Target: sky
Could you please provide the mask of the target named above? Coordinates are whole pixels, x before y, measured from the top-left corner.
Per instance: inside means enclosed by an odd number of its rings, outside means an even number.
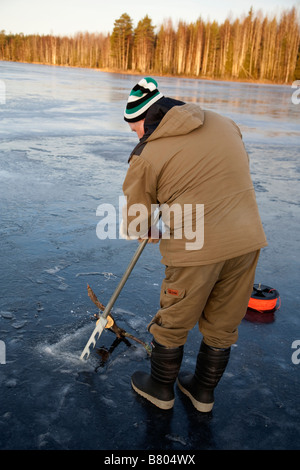
[[[221,24],[227,17],[234,18],[240,18],[247,13],[252,5],[254,12],[261,10],[265,14],[280,15],[282,11],[296,6],[300,12],[300,0],[149,0],[145,1],[139,0],[0,0],[0,31],[5,29],[6,33],[42,34],[65,35],[70,36],[78,32],[103,33],[107,34],[113,30],[115,20],[119,18],[123,13],[127,13],[133,21],[134,28],[146,14],[150,17],[154,26],[158,27],[167,19],[171,18],[175,27],[179,19],[191,23],[201,16],[204,21],[215,20]]]

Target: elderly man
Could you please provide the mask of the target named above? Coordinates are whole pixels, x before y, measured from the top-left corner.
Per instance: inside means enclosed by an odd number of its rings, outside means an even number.
[[[151,235],[151,215],[155,206],[166,207],[170,209],[163,219],[166,223],[168,236],[162,236],[160,242],[162,262],[166,267],[160,295],[160,308],[147,328],[153,336],[150,374],[138,371],[132,375],[132,387],[139,394],[158,407],[164,409],[172,408],[174,403],[174,384],[176,380],[181,391],[188,396],[197,410],[207,412],[212,409],[214,402],[214,390],[223,374],[228,363],[231,345],[237,341],[238,327],[245,314],[254,283],[255,271],[261,248],[267,245],[266,239],[258,211],[253,185],[250,175],[248,155],[245,150],[239,128],[233,121],[214,112],[201,109],[198,105],[190,104],[163,96],[158,90],[156,81],[150,77],[145,77],[131,90],[125,111],[124,118],[139,138],[139,142],[130,155],[129,166],[122,190],[127,198],[126,216],[123,229],[126,236],[131,236],[130,227],[136,216],[129,211],[136,204],[146,209],[144,229]],[[202,339],[194,373],[179,372],[188,333],[197,323]],[[197,243],[197,228],[202,234]],[[194,244],[190,242],[192,233],[195,237]]]

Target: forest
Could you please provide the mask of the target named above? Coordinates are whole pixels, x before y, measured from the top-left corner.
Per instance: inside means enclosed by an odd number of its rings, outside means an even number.
[[[47,64],[54,65],[95,68],[108,71],[149,74],[184,76],[188,77],[230,80],[241,80],[280,83],[289,83],[300,78],[300,32],[299,17],[296,8],[284,11],[279,18],[275,16],[263,15],[261,11],[254,13],[252,7],[246,16],[235,19],[228,18],[221,24],[215,21],[205,21],[200,17],[190,24],[180,20],[175,26],[171,19],[164,20],[161,25],[153,25],[151,18],[147,15],[134,26],[133,21],[127,13],[123,13],[114,23],[113,31],[109,34],[85,32],[79,32],[71,36],[8,34],[4,30],[0,31],[0,60]]]

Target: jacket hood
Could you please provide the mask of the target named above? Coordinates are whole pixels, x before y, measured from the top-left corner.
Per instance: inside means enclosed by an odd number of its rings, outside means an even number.
[[[145,133],[131,153],[128,162],[134,154],[136,155],[140,155],[146,143],[163,137],[167,137],[184,135],[202,126],[204,122],[204,112],[198,105],[192,104],[187,104],[181,101],[170,98],[163,97],[151,106],[148,111],[146,116],[144,125],[145,129]]]
[[[166,113],[152,133],[147,137],[147,141],[152,141],[163,137],[167,137],[185,135],[198,128],[204,124],[204,112],[199,105],[191,104],[184,104],[182,105],[175,105]],[[147,117],[145,123],[146,134],[148,134],[147,129]]]

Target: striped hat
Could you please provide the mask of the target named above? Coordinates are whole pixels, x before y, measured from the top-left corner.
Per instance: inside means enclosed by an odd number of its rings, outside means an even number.
[[[135,122],[144,119],[146,115],[146,113],[150,106],[164,96],[158,91],[157,87],[157,83],[152,77],[146,77],[141,80],[138,83],[131,91],[129,96],[124,114],[124,120],[128,122]]]

